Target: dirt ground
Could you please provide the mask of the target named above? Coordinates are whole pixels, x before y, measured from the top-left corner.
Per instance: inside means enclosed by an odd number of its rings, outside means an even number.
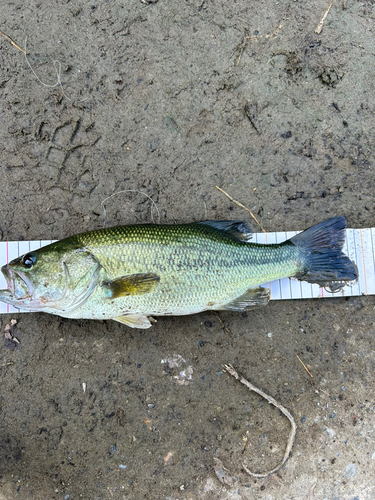
[[[296,1],[190,0],[69,1],[3,0],[0,9],[0,29],[22,47],[27,36],[28,59],[40,80],[53,86],[57,78],[52,60],[60,61],[62,87],[43,85],[31,71],[22,52],[0,36],[1,160],[0,236],[2,240],[55,239],[104,226],[103,199],[120,190],[141,190],[158,204],[162,223],[187,222],[208,219],[244,219],[251,224],[250,216],[215,189],[217,184],[251,209],[267,231],[302,230],[332,215],[346,215],[349,227],[374,227],[375,49],[374,2],[339,0],[331,7],[320,35],[314,32],[328,7],[329,0]],[[75,321],[34,313],[1,317],[2,329],[15,316],[20,344],[1,341],[0,458],[0,496],[1,500],[151,499],[182,500],[271,499],[366,500],[375,498],[375,352],[374,297],[274,302],[252,313],[206,313],[190,317],[162,318],[150,330],[137,331],[115,322]],[[274,467],[282,459],[290,426],[280,412],[224,372],[223,363],[231,363],[253,383],[282,403],[296,418],[297,435],[291,458],[279,472],[264,479],[249,477],[241,465],[262,473]],[[152,221],[150,200],[139,194],[123,193],[106,202],[107,225]],[[214,471],[214,458],[222,460],[234,484],[221,485]],[[311,379],[295,355],[311,366]]]

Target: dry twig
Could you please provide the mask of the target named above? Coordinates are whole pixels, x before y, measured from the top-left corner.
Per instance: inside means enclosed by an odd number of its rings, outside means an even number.
[[[222,189],[217,186],[215,186],[216,188],[226,196],[234,203],[238,206],[242,208],[247,211],[258,225],[263,232],[265,232],[265,231],[256,218],[252,212],[246,207],[241,203],[237,201]]]
[[[0,30],[0,35],[4,37],[6,39],[16,48],[23,53],[26,54],[24,49],[23,49],[16,44],[11,38]]]
[[[244,37],[242,41],[237,47],[237,48],[234,50],[239,52],[235,65],[238,66],[244,50],[248,41],[251,40],[259,39],[263,38],[268,39],[274,36],[276,36],[283,26],[281,23],[274,32],[268,35],[260,36],[259,35],[249,36]]]
[[[331,2],[328,8],[322,18],[316,29],[314,30],[316,34],[320,34],[322,30],[324,22],[332,6],[332,4]]]
[[[228,335],[232,336],[232,332],[231,331],[225,324],[221,319],[219,315],[215,312],[214,313],[221,325],[223,329]]]
[[[311,378],[313,378],[313,376],[309,370],[297,354],[296,356],[304,368]]]
[[[265,393],[261,390],[257,388],[249,382],[234,369],[232,365],[224,365],[225,370],[231,375],[251,390],[255,392],[267,400],[271,404],[278,408],[289,420],[291,424],[291,430],[288,441],[284,456],[281,463],[277,467],[266,473],[262,474],[258,474],[251,471],[243,464],[243,467],[249,475],[254,477],[263,478],[278,471],[284,464],[288,458],[294,443],[296,432],[296,425],[294,420],[292,416],[289,411],[285,408],[273,398]]]

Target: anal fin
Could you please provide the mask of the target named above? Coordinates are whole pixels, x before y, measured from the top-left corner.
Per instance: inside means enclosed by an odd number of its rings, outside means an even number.
[[[132,328],[145,329],[149,329],[152,325],[149,319],[144,315],[140,313],[135,313],[137,314],[130,314],[116,317],[112,318],[112,319],[128,326]],[[153,322],[157,321],[152,318],[151,318]]]
[[[270,289],[262,287],[258,287],[256,288],[252,288],[239,297],[228,303],[223,305],[216,310],[223,310],[240,311],[247,310],[263,306],[267,304],[270,298]]]

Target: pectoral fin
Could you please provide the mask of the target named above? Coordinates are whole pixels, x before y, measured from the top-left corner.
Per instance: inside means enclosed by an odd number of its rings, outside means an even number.
[[[231,302],[224,305],[220,307],[220,310],[225,310],[240,311],[247,310],[259,307],[266,305],[269,300],[270,296],[270,291],[268,288],[260,287],[250,289],[241,296],[237,298]]]
[[[152,325],[149,319],[145,316],[139,313],[137,314],[132,314],[116,317],[112,319],[115,320],[121,323],[125,324],[131,328],[146,329],[150,328]]]
[[[136,274],[124,276],[111,281],[106,281],[102,283],[102,286],[108,288],[111,292],[110,298],[114,299],[120,297],[143,294],[151,292],[155,285],[160,281],[160,277],[153,273],[149,273],[145,274]]]

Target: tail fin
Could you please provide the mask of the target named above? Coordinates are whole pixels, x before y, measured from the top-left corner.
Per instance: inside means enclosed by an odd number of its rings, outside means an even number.
[[[349,259],[342,251],[345,240],[346,218],[343,216],[331,218],[316,225],[291,238],[290,242],[296,246],[302,252],[302,267],[296,278],[312,283],[316,283],[322,286],[329,286],[334,290],[343,286],[348,282],[358,279],[358,270],[356,264]]]

